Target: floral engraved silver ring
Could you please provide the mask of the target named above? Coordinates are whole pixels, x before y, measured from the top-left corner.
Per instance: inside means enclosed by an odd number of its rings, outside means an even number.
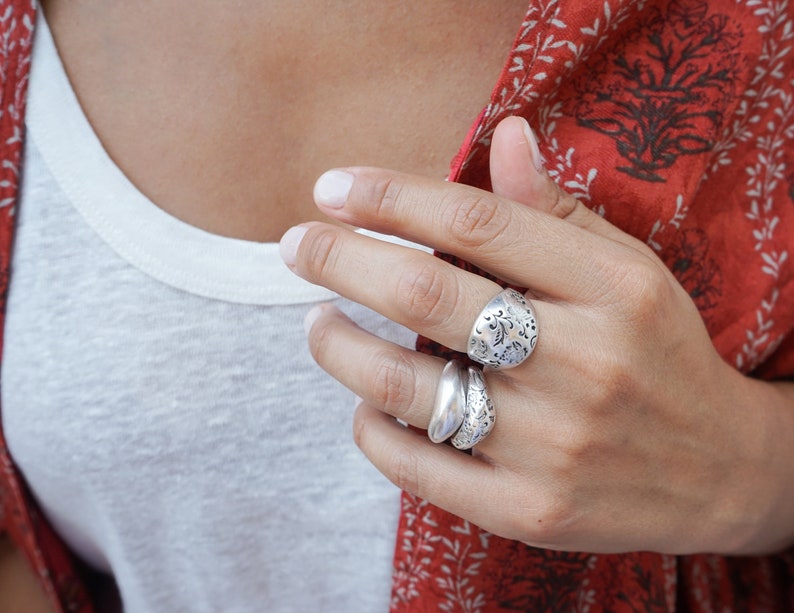
[[[499,293],[487,304],[474,323],[470,334],[467,354],[471,359],[482,364],[496,368],[511,368],[517,366],[529,357],[535,348],[538,336],[538,326],[536,316],[531,304],[522,294],[512,289],[506,289]]]
[[[451,440],[453,446],[461,450],[468,450],[490,434],[495,422],[495,414],[493,402],[488,394],[483,374],[479,368],[468,367],[468,377],[466,399],[466,409],[463,421],[459,429]]]

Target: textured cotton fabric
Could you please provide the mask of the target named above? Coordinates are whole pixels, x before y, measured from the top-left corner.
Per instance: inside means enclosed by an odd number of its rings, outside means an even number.
[[[302,280],[285,267],[274,244],[260,244],[211,235],[165,214],[132,186],[101,149],[70,88],[44,21],[37,28],[28,105],[24,174],[14,250],[14,269],[6,312],[7,349],[2,370],[3,427],[9,447],[39,503],[69,547],[93,567],[116,578],[126,613],[211,611],[384,610],[387,606],[400,492],[370,465],[351,440],[354,395],[317,368],[309,353],[302,322],[307,311],[319,301],[334,300],[362,326],[409,346],[415,335],[371,311]]]

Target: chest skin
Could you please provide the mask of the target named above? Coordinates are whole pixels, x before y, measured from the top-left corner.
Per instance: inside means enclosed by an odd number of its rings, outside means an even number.
[[[486,103],[527,7],[516,1],[487,2],[442,0],[387,3],[367,0],[339,3],[317,0],[298,2],[264,0],[254,3],[177,2],[47,1],[42,4],[66,69],[83,108],[108,153],[138,189],[164,210],[190,224],[220,235],[259,241],[276,241],[291,224],[322,218],[311,201],[312,182],[327,168],[348,165],[374,165],[443,178],[469,126]]]

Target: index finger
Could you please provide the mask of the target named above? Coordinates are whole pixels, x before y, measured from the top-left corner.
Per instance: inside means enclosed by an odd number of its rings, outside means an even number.
[[[563,300],[581,300],[600,295],[614,262],[625,259],[629,247],[566,222],[551,215],[519,204],[473,187],[380,169],[359,167],[333,170],[321,176],[315,187],[315,201],[326,214],[348,224],[402,237],[462,258],[508,282]]]

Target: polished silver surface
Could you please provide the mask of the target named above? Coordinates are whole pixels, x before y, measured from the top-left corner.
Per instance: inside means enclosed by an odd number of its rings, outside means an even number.
[[[463,421],[466,408],[467,374],[466,367],[458,360],[452,360],[446,364],[438,384],[434,407],[428,428],[428,436],[434,443],[440,443],[446,440],[459,429]]]
[[[529,357],[536,345],[538,334],[538,326],[535,314],[531,304],[522,294],[512,289],[506,289],[499,293],[487,304],[474,323],[470,334],[467,354],[471,359],[484,365],[505,369],[517,366]]]
[[[482,371],[478,368],[468,366],[468,382],[466,396],[465,416],[459,429],[452,439],[452,444],[458,449],[464,450],[469,449],[489,435],[495,423],[495,413],[493,403],[489,396]]]

